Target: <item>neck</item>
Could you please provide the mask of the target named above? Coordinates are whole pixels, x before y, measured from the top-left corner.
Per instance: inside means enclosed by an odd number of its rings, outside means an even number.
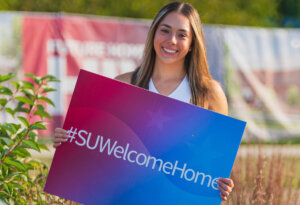
[[[173,79],[179,80],[177,79],[182,80],[186,74],[183,63],[181,63],[165,64],[157,60],[155,62],[154,69],[152,77],[152,79],[169,80],[175,80]]]

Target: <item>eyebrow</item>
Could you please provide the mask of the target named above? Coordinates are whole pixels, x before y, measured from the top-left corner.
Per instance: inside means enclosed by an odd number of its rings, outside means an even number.
[[[171,29],[172,27],[170,25],[166,24],[162,24],[159,26],[164,26]],[[186,32],[188,33],[189,32],[185,29],[179,29],[179,31]]]

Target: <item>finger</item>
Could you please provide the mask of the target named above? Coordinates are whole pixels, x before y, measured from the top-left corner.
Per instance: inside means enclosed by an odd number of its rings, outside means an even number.
[[[54,137],[57,138],[68,138],[68,135],[63,133],[55,133]]]
[[[64,137],[54,137],[53,140],[53,142],[67,142],[68,140],[67,136],[66,138]]]
[[[221,199],[224,201],[228,200],[227,199],[227,197],[222,195],[221,193],[220,195]]]
[[[219,182],[220,181],[224,183],[233,188],[234,186],[233,180],[232,180],[228,178],[219,178]]]
[[[227,186],[231,188],[231,190],[234,186],[233,181],[230,179],[225,178],[221,178],[218,180],[218,184],[222,184]]]
[[[59,147],[61,144],[62,143],[54,143],[53,146],[55,148]]]
[[[62,137],[68,137],[68,134],[64,133],[54,133],[55,136]]]
[[[230,193],[226,191],[222,190],[220,190],[221,194],[222,195],[226,197],[229,196]]]
[[[58,143],[65,142],[65,139],[61,138],[54,138],[53,141],[54,143]]]
[[[69,141],[67,140],[69,139],[61,138],[54,138],[53,141],[53,143],[61,143]]]
[[[221,192],[222,195],[227,196],[231,193],[223,188],[223,187],[220,186],[218,187],[220,192]]]
[[[223,190],[229,192],[233,191],[232,190],[232,188],[221,181],[219,181],[218,184],[219,186],[218,187],[220,191]]]
[[[55,132],[60,133],[66,133],[68,132],[64,129],[60,128],[55,128]]]

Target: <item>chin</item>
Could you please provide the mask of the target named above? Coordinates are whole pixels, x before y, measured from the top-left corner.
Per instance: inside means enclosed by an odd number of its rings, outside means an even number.
[[[180,58],[179,56],[161,56],[160,59],[161,62],[167,64],[182,63],[180,62],[184,61],[184,58]]]
[[[181,63],[181,60],[173,59],[166,59],[162,60],[161,58],[161,62],[164,64],[174,64]]]

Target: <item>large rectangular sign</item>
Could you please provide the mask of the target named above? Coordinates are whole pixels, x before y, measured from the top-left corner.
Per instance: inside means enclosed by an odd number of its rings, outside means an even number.
[[[167,97],[95,74],[81,70],[78,78],[63,128],[69,131],[69,139],[56,150],[45,188],[46,192],[84,204],[185,204],[220,204],[221,200],[217,185],[218,177],[229,177],[245,126],[245,122]]]

